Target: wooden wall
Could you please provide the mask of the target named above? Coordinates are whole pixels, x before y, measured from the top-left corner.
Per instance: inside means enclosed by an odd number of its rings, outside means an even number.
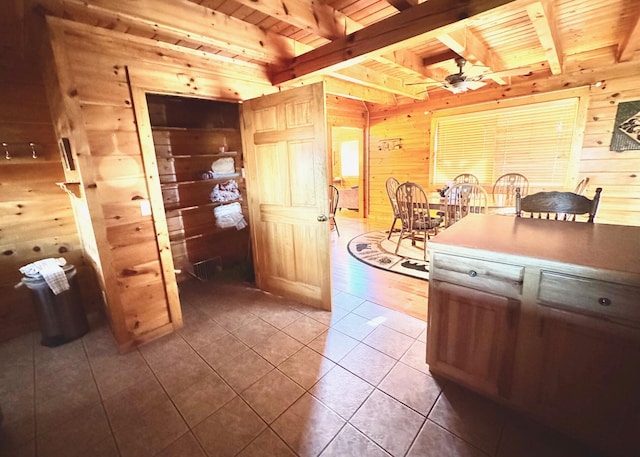
[[[426,189],[428,185],[429,167],[429,117],[424,115],[424,107],[421,112],[417,106],[410,105],[406,108],[393,111],[371,112],[369,166],[370,204],[369,217],[375,220],[390,221],[394,218],[386,190],[386,180],[390,177],[394,177],[401,182],[410,181],[418,183]],[[399,144],[389,140],[401,138],[400,148],[393,148],[392,144]]]
[[[0,160],[0,297],[0,342],[38,328],[36,312],[27,287],[14,288],[22,276],[19,272],[20,267],[37,260],[52,257],[64,257],[68,263],[76,266],[85,310],[90,313],[99,309],[100,298],[94,273],[85,260],[77,232],[69,195],[55,183],[65,180],[61,159],[51,119],[46,95],[39,71],[15,61],[11,67],[4,67],[0,77],[0,142],[7,142],[12,159],[6,160],[3,148]],[[38,159],[33,159],[29,142],[35,143]]]
[[[251,98],[276,90],[268,84],[264,67],[203,58],[199,52],[183,53],[169,45],[49,17],[50,46],[47,73],[55,74],[57,81],[50,79],[48,86],[51,100],[61,99],[61,110],[53,106],[55,124],[60,134],[69,136],[79,171],[78,177],[89,212],[87,224],[93,226],[98,255],[96,261],[102,268],[101,278],[114,334],[122,349],[162,334],[181,324],[178,297],[170,254],[170,243],[159,184],[159,176],[144,91],[233,101]],[[154,213],[154,218],[141,212],[141,201],[149,201]]]
[[[388,176],[395,175],[400,181],[411,180],[428,187],[430,159],[429,143],[431,112],[441,109],[487,102],[496,102],[492,106],[509,97],[530,97],[535,94],[591,85],[586,125],[582,146],[576,182],[587,175],[590,179],[586,195],[592,195],[596,187],[603,187],[602,197],[596,221],[602,223],[640,225],[640,151],[636,150],[618,153],[609,150],[617,107],[620,102],[640,100],[640,61],[615,64],[615,47],[594,56],[574,56],[565,62],[565,74],[534,83],[524,83],[487,90],[471,91],[460,95],[391,107],[375,106],[370,111],[370,131],[371,155],[369,164],[371,188],[370,217],[386,221],[391,218],[391,209],[384,188],[384,182]],[[402,150],[379,151],[376,146],[381,139],[402,137]],[[599,81],[603,82],[600,88],[592,85]],[[435,186],[431,186],[429,190],[435,190]]]
[[[91,295],[94,310],[103,308],[101,290],[105,292],[106,310],[117,338],[124,347],[170,322],[159,259],[159,249],[151,217],[141,215],[140,199],[148,200],[150,195],[144,176],[144,167],[130,90],[132,80],[155,92],[233,101],[256,97],[277,90],[268,83],[266,71],[257,66],[204,60],[195,54],[183,54],[149,40],[132,38],[93,27],[52,19],[49,50],[42,57],[46,91],[37,71],[2,73],[2,140],[9,143],[35,141],[41,158],[37,163],[28,158],[0,163],[2,196],[0,202],[2,220],[0,235],[3,255],[0,270],[2,293],[10,298],[0,305],[0,339],[9,339],[38,326],[25,288],[14,290],[13,285],[19,281],[18,267],[39,258],[61,255],[58,250],[64,251],[69,262],[83,267],[95,277],[89,281],[82,278],[88,274],[80,270],[83,293]],[[361,101],[327,96],[329,125],[366,127],[366,106]],[[76,171],[64,170],[56,140],[57,136],[70,138]],[[53,183],[63,181],[75,195],[68,195]],[[134,303],[145,303],[137,309]]]

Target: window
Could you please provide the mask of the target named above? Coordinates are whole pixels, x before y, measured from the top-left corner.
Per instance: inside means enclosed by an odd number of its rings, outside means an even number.
[[[359,143],[357,140],[341,142],[340,145],[341,173],[343,177],[355,177],[359,176]]]
[[[535,191],[546,189],[565,188],[574,170],[574,152],[580,136],[575,133],[584,130],[579,124],[584,117],[581,111],[583,104],[580,96],[522,104],[513,101],[511,106],[487,109],[486,105],[482,107],[467,107],[463,113],[461,109],[434,113],[432,120],[432,146],[433,156],[431,177],[434,187],[448,182],[460,173],[472,173],[486,186],[492,185],[498,177],[506,173],[520,173],[526,176]]]

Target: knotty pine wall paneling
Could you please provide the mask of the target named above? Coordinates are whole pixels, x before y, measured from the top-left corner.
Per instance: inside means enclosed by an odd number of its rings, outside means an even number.
[[[393,214],[386,190],[386,180],[390,177],[395,177],[399,182],[412,181],[427,189],[429,172],[429,127],[430,119],[422,112],[414,110],[398,110],[391,112],[377,113],[375,119],[372,114],[369,132],[369,149],[370,217],[375,220],[386,221],[393,219]],[[387,145],[396,144],[388,140],[398,139],[400,147],[396,149],[386,149]]]
[[[146,128],[150,119],[136,119],[136,113],[149,111],[133,109],[133,103],[144,104],[136,94],[142,89],[150,92],[237,101],[275,91],[268,82],[266,70],[256,65],[242,64],[230,65],[228,61],[211,61],[194,52],[190,54],[148,39],[125,36],[119,33],[54,18],[48,18],[49,32],[55,58],[55,70],[60,78],[60,92],[65,103],[67,123],[76,129],[70,135],[78,159],[79,176],[86,198],[102,271],[102,284],[114,334],[123,351],[181,326],[181,313],[172,304],[178,302],[173,272],[167,273],[163,268],[161,253],[171,248],[162,241],[168,229],[164,214],[143,215],[140,203],[160,194],[159,175],[156,158],[143,157],[143,151],[154,150],[152,134]]]
[[[589,90],[587,117],[577,174],[571,180],[576,183],[586,176],[591,178],[585,195],[592,196],[597,187],[604,188],[595,222],[628,225],[640,225],[640,150],[617,152],[609,150],[618,103],[629,101],[640,100],[640,61],[615,63],[615,47],[611,47],[607,52],[601,52],[592,59],[588,56],[566,58],[564,74],[533,83],[521,83],[491,88],[417,102],[409,101],[394,107],[375,105],[370,110],[371,158],[370,162],[371,186],[371,216],[389,220],[391,212],[384,188],[383,180],[394,172],[400,180],[411,179],[425,186],[429,181],[429,157],[430,113],[441,109],[490,102],[499,104],[501,100],[513,97],[532,97],[537,94],[587,86]],[[377,140],[390,135],[410,139],[400,154],[379,154],[376,149]],[[601,85],[596,88],[595,83],[600,81]]]
[[[84,255],[78,235],[70,196],[55,183],[65,181],[61,158],[50,114],[45,90],[39,71],[20,62],[14,62],[7,70],[0,73],[0,142],[7,142],[11,160],[5,159],[4,148],[0,162],[0,260],[0,341],[16,337],[38,328],[38,319],[27,287],[14,288],[21,278],[19,267],[40,259],[64,257],[68,263],[76,267],[84,309],[88,314],[99,310],[101,299],[94,272]],[[29,142],[35,143],[37,159],[33,159]]]

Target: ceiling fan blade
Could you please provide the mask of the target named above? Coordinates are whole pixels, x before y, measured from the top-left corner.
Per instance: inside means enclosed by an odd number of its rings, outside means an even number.
[[[453,93],[458,93],[459,91],[458,89],[451,85],[446,83],[444,83],[439,86]]]
[[[475,90],[485,86],[488,83],[481,81],[467,80],[466,83],[467,88],[471,90]]]

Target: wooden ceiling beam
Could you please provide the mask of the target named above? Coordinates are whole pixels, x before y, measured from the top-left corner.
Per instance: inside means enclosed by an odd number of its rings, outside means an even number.
[[[364,28],[362,24],[353,20],[339,11],[323,3],[311,0],[235,0],[236,2],[273,17],[299,28],[332,41]],[[413,52],[405,50],[398,51],[379,56],[371,56],[372,59],[384,64],[390,65],[418,75],[425,76],[421,58]],[[205,0],[201,5],[206,6],[213,0]]]
[[[238,3],[316,35],[332,40],[343,37],[350,33],[360,30],[363,26],[334,8],[321,2],[306,0],[234,0]],[[207,0],[200,3],[205,6],[210,3],[220,3]]]
[[[355,83],[381,91],[403,96],[422,101],[425,97],[424,90],[422,94],[417,94],[422,90],[414,86],[405,86],[403,80],[378,72],[372,70],[363,66],[355,66],[331,73],[333,77],[339,79]]]
[[[557,23],[555,12],[552,3],[548,0],[541,0],[526,6],[527,12],[545,52],[548,63],[552,74],[557,75],[562,73],[562,60],[563,52],[559,32],[556,25]]]
[[[169,38],[182,41],[193,46],[207,46],[223,49],[252,60],[270,63],[275,63],[294,57],[296,51],[305,52],[313,48],[276,33],[265,31],[249,23],[223,14],[186,0],[144,0],[117,2],[109,0],[38,0],[38,4],[49,14],[70,19],[91,25],[111,24],[111,28],[126,26],[145,29]]]
[[[495,70],[496,63],[492,54],[484,43],[465,26],[453,28],[442,34],[438,35],[437,39],[473,65],[486,66],[488,71]],[[502,78],[487,76],[500,85],[505,85],[506,83]]]
[[[324,82],[325,86],[325,91],[327,95],[333,95],[351,99],[359,100],[376,104],[387,105],[393,105],[397,104],[397,99],[394,94],[387,91],[383,91],[363,86],[360,84],[356,84],[329,76],[319,74],[301,78],[291,82],[288,86],[293,87],[298,87],[313,84],[319,82]]]
[[[427,76],[421,57],[413,52],[406,50],[399,49],[382,55],[377,55],[371,56],[372,60],[385,64],[394,66],[395,67],[418,76]]]
[[[424,2],[425,0],[387,0],[389,4],[390,4],[400,11],[403,11]]]
[[[422,59],[422,65],[426,67],[444,62],[455,59],[460,56],[453,50],[448,50],[442,53]]]
[[[85,1],[73,0],[40,0],[40,3],[48,13],[89,25],[118,24],[120,28],[133,29],[137,28],[141,36],[160,38],[195,49],[201,46],[217,47],[236,52],[254,60],[270,63],[277,62],[281,57],[280,53],[283,49],[293,58],[293,49],[304,52],[314,49],[309,46],[270,32],[265,32],[257,27],[240,20],[218,13],[187,1],[179,0],[158,0],[154,8],[150,8],[146,1],[124,2],[118,5],[118,11],[112,10],[114,2],[107,0],[89,0]],[[391,84],[384,85],[384,79],[370,74],[366,68],[355,65],[346,75],[335,75],[339,78],[356,82],[354,75],[360,74],[365,76],[362,85],[385,92],[421,99],[397,81],[386,80]],[[186,5],[185,10],[177,11]],[[266,46],[259,46],[261,41]],[[359,63],[353,61],[351,65]],[[167,5],[167,10],[162,8]]]
[[[326,93],[352,99],[362,100],[366,102],[385,105],[395,105],[397,102],[395,95],[387,91],[383,91],[368,87],[363,86],[360,84],[354,84],[347,81],[336,79],[332,77],[324,77]]]
[[[387,18],[355,32],[292,59],[289,64],[274,73],[271,81],[276,85],[305,75],[347,67],[355,59],[383,54],[399,49],[405,42],[424,38],[438,29],[462,20],[518,0],[431,0]]]
[[[638,11],[629,32],[620,43],[618,49],[617,58],[618,62],[623,62],[631,60],[636,51],[640,50],[640,9]]]

